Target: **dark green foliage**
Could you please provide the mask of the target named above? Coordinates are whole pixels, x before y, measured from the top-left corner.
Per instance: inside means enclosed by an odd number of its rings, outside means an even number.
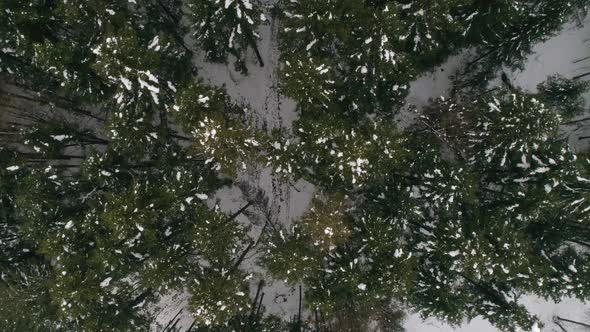
[[[550,77],[544,82],[539,85],[538,88],[541,100],[546,104],[554,108],[566,119],[579,115],[584,112],[585,103],[583,98],[583,94],[588,91],[589,83],[585,81],[567,79],[558,75]]]
[[[0,3],[0,69],[9,91],[22,91],[29,103],[2,114],[0,158],[0,326],[8,331],[135,331],[156,327],[155,311],[163,296],[185,293],[194,331],[404,331],[402,306],[455,325],[482,316],[503,331],[529,330],[540,321],[521,304],[520,296],[532,294],[557,301],[565,296],[590,299],[590,224],[590,165],[586,156],[577,156],[562,134],[561,122],[582,113],[588,84],[554,75],[538,86],[538,93],[526,93],[506,82],[507,87],[483,91],[501,66],[520,68],[535,44],[554,34],[574,14],[587,10],[587,1],[353,0],[281,1],[275,8],[281,58],[276,89],[297,102],[298,117],[292,130],[282,128],[266,133],[249,125],[250,108],[228,98],[224,87],[212,87],[196,75],[184,34],[193,34],[197,52],[214,62],[232,61],[243,72],[251,50],[264,67],[258,47],[258,26],[266,20],[261,2],[253,0],[61,1],[28,1]],[[318,189],[308,212],[291,225],[279,224],[267,198],[251,200],[235,215],[224,214],[215,201],[220,188],[264,171],[273,173],[273,194],[281,181],[307,180]],[[393,117],[405,104],[412,80],[444,59],[468,46],[474,55],[458,77],[450,99],[433,102],[410,128],[397,128]],[[250,282],[265,272],[292,286],[302,285],[304,311],[291,318],[265,314],[261,281],[253,299]],[[250,208],[254,210],[246,221],[236,217]]]
[[[258,25],[266,20],[262,13],[261,6],[258,0],[190,0],[187,4],[190,11],[190,15],[193,31],[193,36],[204,51],[207,59],[216,62],[226,62],[229,54],[236,58],[236,69],[247,73],[244,63],[246,50],[253,49],[261,62],[260,54],[257,45],[258,35],[257,31]],[[264,66],[263,61],[259,65]]]

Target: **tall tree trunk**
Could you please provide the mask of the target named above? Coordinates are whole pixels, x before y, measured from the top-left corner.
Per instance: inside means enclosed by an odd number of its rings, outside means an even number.
[[[169,321],[167,325],[166,325],[162,331],[163,332],[165,332],[171,325],[173,321],[175,321],[178,316],[182,313],[184,309],[182,308],[181,308],[174,317],[170,320]]]
[[[93,114],[92,112],[85,110],[69,105],[65,105],[61,103],[54,100],[50,100],[49,98],[37,97],[39,98],[34,98],[27,96],[10,92],[0,90],[0,93],[16,98],[29,101],[34,103],[45,104],[49,104],[55,102],[56,106],[66,111],[76,114],[89,117],[101,122],[104,122],[105,120]]]
[[[582,74],[574,76],[573,78],[572,76],[572,80],[579,80],[577,79],[583,78],[587,76],[590,76],[590,72],[589,72]]]
[[[301,332],[302,326],[302,285],[299,285],[299,296],[298,309],[297,324],[298,332]]]
[[[192,323],[186,331],[187,332],[191,332],[195,325],[196,325],[196,321],[198,320],[194,319]]]
[[[264,67],[264,62],[258,49],[258,47],[253,32],[247,24],[243,24],[246,36],[247,37],[250,44],[254,51],[260,66],[260,67]]]
[[[561,316],[556,316],[556,319],[561,321],[570,323],[585,327],[590,328],[590,324],[583,323],[581,322],[568,319],[560,317]]]
[[[237,270],[239,266],[243,261],[248,253],[253,247],[255,243],[254,241],[251,241],[247,247],[244,251],[239,257],[234,264],[230,269],[227,274],[228,276],[232,274]]]
[[[253,204],[252,203],[251,201],[248,201],[246,205],[245,205],[241,208],[235,213],[230,216],[227,220],[226,222],[232,221],[240,215]]]
[[[264,281],[262,278],[259,282],[254,300],[253,299],[251,311],[248,320],[248,327],[251,328],[253,324],[255,315],[257,310],[258,301],[261,291],[264,286]]]

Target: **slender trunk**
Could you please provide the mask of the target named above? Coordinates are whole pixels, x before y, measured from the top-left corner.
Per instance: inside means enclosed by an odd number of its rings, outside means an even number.
[[[264,281],[262,278],[259,282],[254,300],[253,301],[251,311],[249,318],[250,325],[252,324],[256,310],[258,302],[258,300],[261,291],[264,286]]]
[[[176,320],[177,317],[182,313],[184,309],[182,308],[181,308],[174,317],[170,320],[169,321],[167,325],[166,325],[162,331],[163,332],[165,332],[171,325],[174,320]]]
[[[258,238],[255,243],[255,246],[257,246],[262,239],[269,224],[269,220],[268,217],[262,229]]]
[[[62,108],[66,111],[71,112],[75,114],[86,116],[102,122],[106,121],[105,120],[93,114],[89,111],[67,105],[60,104],[56,103],[56,107]],[[24,95],[17,94],[1,90],[0,89],[0,93],[13,97],[25,100],[36,103],[43,104],[48,104],[53,102],[47,98],[40,97],[36,99],[36,98],[29,97]]]
[[[587,57],[586,57],[573,61],[574,64],[577,63],[581,62],[585,60],[590,59],[590,56],[589,56]]]
[[[562,332],[568,332],[563,326],[561,323],[556,320],[553,322],[560,328]]]
[[[180,320],[180,318],[177,318],[172,325],[172,327],[171,325],[169,331],[176,331],[176,327]]]
[[[260,67],[264,67],[264,62],[258,49],[257,45],[255,41],[252,41],[252,46],[254,50],[256,56],[259,62],[260,66]],[[251,37],[252,39],[254,38],[252,37]]]
[[[194,319],[192,323],[186,331],[187,332],[191,332],[195,325],[196,325],[196,321],[198,320]]]
[[[494,52],[494,49],[492,49],[481,55],[477,58],[471,61],[466,65],[466,69],[468,69],[473,65],[477,63],[487,57]]]
[[[590,324],[583,323],[581,322],[568,319],[557,316],[556,315],[556,319],[561,321],[570,323],[585,327],[590,328]]]
[[[44,158],[39,155],[40,154],[33,153],[19,152],[18,154],[21,156],[28,158],[30,160],[38,160],[42,161],[57,160],[66,160],[79,159],[83,159],[87,158],[85,156],[73,155],[61,155],[56,157],[50,158]]]
[[[62,164],[60,165],[51,165],[52,168],[65,169],[71,168],[74,169],[80,168],[80,165],[66,165]]]
[[[240,215],[247,209],[252,205],[252,202],[248,202],[246,205],[241,208],[235,213],[230,216],[230,218],[228,218],[227,222],[231,221],[238,217]]]
[[[590,76],[590,72],[589,72],[582,74],[574,76],[573,78],[572,76],[572,80],[579,80],[577,79],[583,78],[587,76]]]
[[[262,303],[262,302],[264,298],[265,294],[266,293],[262,292],[259,300],[258,303],[256,315],[256,317],[261,317]]]
[[[245,28],[244,34],[245,33],[254,51],[258,61],[260,65],[260,67],[264,67],[264,62],[258,49],[257,45],[253,32],[247,24],[242,24]]]
[[[251,241],[247,247],[244,251],[239,257],[229,271],[227,275],[229,276],[238,269],[239,266],[243,261],[248,253],[253,247],[255,243],[254,241]]]
[[[298,314],[298,321],[297,326],[298,324],[299,331],[301,331],[302,311],[302,287],[303,286],[299,285],[299,295]]]
[[[495,91],[499,90],[499,87],[496,87],[485,91],[481,93],[480,93],[471,99],[472,100],[476,100],[487,94],[491,93]]]

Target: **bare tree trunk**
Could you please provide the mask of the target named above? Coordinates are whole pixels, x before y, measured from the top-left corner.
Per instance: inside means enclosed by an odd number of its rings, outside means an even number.
[[[258,48],[253,32],[250,28],[250,27],[245,24],[244,25],[244,29],[247,31],[244,31],[254,51],[258,61],[260,65],[260,67],[264,67],[264,62],[258,49]]]
[[[554,320],[554,323],[564,332],[568,332],[563,326],[561,323],[556,320]]]
[[[105,120],[91,113],[92,112],[75,107],[69,105],[65,105],[56,103],[56,106],[65,110],[72,113],[89,117],[99,121],[104,122]],[[17,98],[40,104],[50,104],[52,101],[47,98],[38,97],[37,99],[23,95],[22,95],[0,90],[0,93],[16,98]]]
[[[299,285],[299,296],[298,313],[298,322],[299,330],[301,330],[301,326],[302,308],[302,287],[303,286]]]
[[[231,215],[227,222],[231,221],[238,217],[240,215],[247,209],[252,205],[252,202],[248,201],[246,205],[241,208],[235,213]]]
[[[575,77],[572,77],[573,80],[577,80],[584,77],[589,76],[590,76],[590,72],[588,72],[583,74],[582,74],[574,76]]]
[[[588,59],[590,59],[590,56],[586,57],[573,61],[573,63],[578,63]]]
[[[571,323],[574,324],[585,327],[590,328],[590,324],[583,323],[581,322],[568,319],[557,316],[555,318],[558,320],[565,322]]]
[[[253,299],[251,311],[249,318],[249,325],[252,325],[255,315],[257,309],[258,299],[260,295],[261,291],[264,286],[264,281],[262,278],[259,282],[254,300]]]
[[[177,313],[168,323],[164,328],[162,331],[163,332],[165,332],[171,325],[174,320],[182,313],[184,309],[182,307]]]
[[[257,308],[256,316],[260,318],[262,306],[262,302],[264,298],[265,294],[263,291],[260,296],[260,297]]]
[[[252,241],[250,243],[244,251],[236,261],[227,274],[228,276],[234,273],[235,271],[243,261],[248,253],[253,247],[255,243],[256,242]]]
[[[196,325],[196,321],[198,320],[194,319],[192,323],[186,331],[187,332],[193,331],[192,330],[195,325]]]

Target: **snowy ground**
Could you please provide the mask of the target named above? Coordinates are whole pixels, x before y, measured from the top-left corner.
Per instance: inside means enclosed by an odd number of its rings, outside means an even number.
[[[279,63],[276,41],[277,27],[275,22],[260,28],[261,39],[259,49],[265,63],[264,67],[259,66],[252,51],[248,62],[249,76],[243,76],[234,70],[232,65],[207,64],[199,54],[195,56],[194,62],[199,71],[199,76],[218,86],[224,86],[231,97],[250,106],[248,115],[258,127],[269,130],[275,128],[290,128],[297,117],[295,102],[278,94],[276,69]],[[585,27],[580,28],[575,24],[569,24],[555,37],[535,47],[535,53],[531,55],[523,71],[508,73],[515,85],[532,90],[549,75],[557,73],[570,77],[590,70],[590,59],[579,62],[575,61],[590,55],[590,18],[585,18]],[[251,187],[262,190],[268,199],[268,210],[281,224],[289,224],[304,214],[315,191],[313,185],[301,180],[294,184],[285,183],[272,176],[269,169],[261,168],[242,174],[238,180]],[[406,103],[420,109],[431,99],[446,95],[451,85],[450,76],[461,68],[463,55],[452,57],[443,65],[413,82]],[[541,317],[545,324],[543,331],[564,331],[552,322],[555,315],[579,321],[590,321],[590,307],[578,301],[567,299],[558,304],[527,296],[523,301],[531,311]],[[296,315],[298,298],[296,289],[286,287],[280,282],[273,282],[261,272],[254,277],[253,286],[262,278],[270,283],[264,289],[267,312],[287,317]],[[476,319],[458,328],[454,328],[434,319],[422,320],[415,314],[410,314],[405,325],[408,332],[465,332],[469,331],[492,332],[498,331],[485,321]],[[238,187],[224,188],[217,193],[216,198],[223,211],[233,212],[245,204],[244,194]],[[158,321],[166,323],[187,303],[183,293],[164,299]],[[415,114],[406,111],[395,117],[401,127],[405,127],[413,121]],[[253,207],[248,215],[250,222],[259,224],[253,231],[253,238],[260,230],[260,216]],[[178,327],[188,327],[193,320],[187,312],[183,312]],[[562,326],[569,332],[585,331],[565,322]],[[577,137],[586,130],[578,130],[572,142],[579,143]],[[255,257],[251,257],[245,264],[250,265]],[[585,145],[577,144],[581,148]]]

